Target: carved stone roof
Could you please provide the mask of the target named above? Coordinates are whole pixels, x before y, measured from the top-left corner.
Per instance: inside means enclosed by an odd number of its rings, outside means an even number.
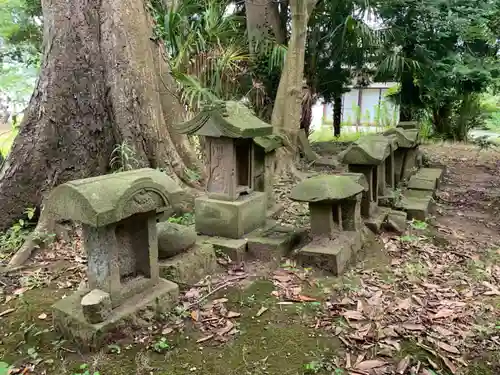
[[[266,153],[270,152],[274,150],[283,146],[284,145],[283,138],[277,134],[273,134],[273,135],[258,137],[254,138],[254,143],[263,148]]]
[[[406,148],[410,148],[415,146],[418,140],[418,131],[414,130],[415,129],[409,130],[405,130],[402,128],[391,128],[382,133],[386,136],[394,136],[397,141],[399,147]]]
[[[340,154],[340,158],[344,164],[373,165],[381,164],[389,155],[391,151],[390,141],[385,137],[363,137],[353,144]]]
[[[290,195],[291,200],[303,202],[312,202],[316,203],[321,202],[334,202],[350,198],[368,189],[355,182],[351,176],[333,175],[323,175],[307,179],[301,182],[292,189]]]
[[[271,135],[273,129],[271,125],[266,123],[253,114],[253,112],[241,102],[229,101],[207,107],[192,119],[183,123],[174,126],[175,130],[182,134],[194,134],[212,137],[247,138],[252,138]]]
[[[46,205],[46,209],[59,220],[70,220],[96,227],[102,227],[119,221],[138,213],[143,213],[153,211],[161,212],[168,208],[182,196],[184,192],[174,181],[164,173],[158,170],[147,168],[72,181],[58,186],[51,192]]]

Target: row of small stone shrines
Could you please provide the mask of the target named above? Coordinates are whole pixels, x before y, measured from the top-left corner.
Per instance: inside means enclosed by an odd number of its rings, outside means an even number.
[[[57,302],[53,307],[54,326],[67,337],[78,342],[85,348],[98,348],[107,334],[143,308],[152,307],[158,310],[168,310],[173,306],[179,293],[177,282],[195,282],[205,274],[215,272],[217,267],[215,252],[224,251],[236,259],[252,248],[242,237],[254,238],[256,244],[267,237],[267,211],[274,206],[271,177],[275,167],[275,150],[282,145],[281,138],[272,134],[272,126],[261,121],[242,103],[230,102],[205,109],[192,120],[178,126],[177,131],[182,134],[195,134],[204,136],[208,176],[207,195],[195,199],[196,229],[162,222],[174,213],[178,213],[185,202],[185,192],[170,178],[162,172],[151,169],[143,169],[75,181],[58,186],[51,194],[46,204],[46,210],[57,220],[70,220],[82,224],[83,244],[88,258],[87,277],[89,283],[72,295]],[[281,234],[286,241],[298,238],[293,231]]]
[[[291,192],[291,199],[309,203],[311,218],[311,231],[280,225],[266,217],[275,203],[272,194],[272,176],[275,170],[275,150],[282,145],[281,138],[272,135],[272,127],[258,119],[242,103],[228,102],[221,106],[207,108],[192,120],[177,127],[179,133],[205,136],[206,158],[208,177],[207,194],[195,200],[195,228],[176,226],[162,221],[179,211],[185,200],[185,192],[169,177],[157,170],[143,169],[70,182],[57,187],[50,195],[45,209],[57,219],[70,220],[81,223],[83,230],[83,243],[88,259],[87,275],[88,285],[53,305],[54,326],[67,337],[80,343],[86,348],[98,348],[111,330],[117,329],[128,318],[147,306],[162,311],[171,309],[179,294],[178,282],[192,283],[204,275],[218,271],[215,254],[223,252],[236,262],[250,258],[277,262],[284,256],[295,255],[302,263],[315,265],[339,275],[369,236],[368,226],[376,232],[385,223],[403,227],[406,217],[401,214],[420,219],[424,204],[429,203],[441,174],[434,176],[435,170],[419,169],[418,131],[414,129],[392,129],[384,134],[365,137],[350,147],[342,156],[351,171],[342,175],[313,177],[297,185]]]
[[[298,184],[291,190],[291,200],[309,203],[311,222],[311,240],[296,253],[303,264],[312,265],[340,275],[354,256],[370,239],[384,227],[397,232],[404,231],[407,219],[423,220],[427,218],[435,193],[443,173],[442,169],[422,168],[422,156],[419,150],[419,131],[416,127],[416,123],[402,123],[396,128],[392,128],[381,134],[372,134],[364,136],[347,148],[339,157],[342,162],[348,165],[349,172],[336,175],[323,175],[310,178]]]

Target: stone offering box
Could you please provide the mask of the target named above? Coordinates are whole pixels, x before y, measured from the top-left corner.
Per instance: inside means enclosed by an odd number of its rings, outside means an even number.
[[[117,327],[124,319],[149,306],[165,310],[169,309],[178,296],[178,285],[159,277],[158,256],[157,217],[172,210],[173,205],[179,203],[183,196],[183,191],[165,173],[152,169],[141,169],[132,171],[107,175],[69,182],[56,187],[49,196],[46,208],[56,220],[71,220],[82,224],[83,232],[83,244],[88,260],[87,272],[88,280],[88,289],[78,291],[53,305],[54,326],[67,337],[76,341],[87,347],[98,347],[106,332]]]
[[[272,135],[272,126],[260,120],[241,102],[225,102],[206,108],[193,119],[176,127],[177,131],[183,134],[195,134],[205,137],[206,168],[208,176],[207,195],[195,199],[196,229],[202,235],[219,236],[236,239],[257,228],[265,223],[268,204],[268,192],[256,190],[255,182],[260,182],[260,174],[256,176],[255,147],[254,138]],[[258,187],[262,190],[266,189],[265,184]]]
[[[290,194],[290,199],[301,202],[307,202],[309,205],[311,225],[310,230],[311,241],[297,252],[297,257],[303,265],[312,265],[331,272],[337,275],[341,274],[354,254],[361,249],[366,233],[361,216],[361,208],[362,194],[368,190],[368,184],[358,173],[349,175],[322,175],[304,180],[293,188]],[[363,183],[354,182],[357,180]]]

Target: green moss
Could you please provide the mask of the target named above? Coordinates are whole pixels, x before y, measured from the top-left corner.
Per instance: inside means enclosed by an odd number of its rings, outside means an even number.
[[[48,289],[38,289],[27,292],[23,301],[15,300],[8,305],[17,310],[0,321],[1,332],[12,332],[4,338],[0,347],[0,358],[11,364],[27,363],[29,348],[34,348],[42,360],[36,370],[46,369],[50,374],[69,374],[76,372],[81,364],[88,364],[91,371],[99,371],[101,375],[128,375],[138,373],[149,374],[148,366],[156,368],[155,374],[173,375],[190,373],[195,374],[276,374],[280,373],[301,374],[304,365],[320,358],[335,356],[341,344],[336,338],[324,336],[304,324],[303,319],[308,319],[308,304],[277,305],[278,300],[270,293],[275,289],[271,281],[259,280],[242,289],[234,288],[221,293],[213,298],[225,297],[229,299],[226,307],[243,315],[234,321],[239,332],[229,343],[221,344],[214,340],[203,343],[195,343],[204,333],[188,325],[181,334],[165,336],[170,347],[160,354],[139,344],[129,346],[122,341],[98,354],[80,354],[69,342],[59,341],[58,335],[51,330],[49,308],[65,292]],[[255,317],[261,306],[269,308],[261,316]],[[44,311],[49,315],[44,321],[37,317]],[[23,328],[34,325],[26,336]],[[153,338],[159,341],[164,336]]]

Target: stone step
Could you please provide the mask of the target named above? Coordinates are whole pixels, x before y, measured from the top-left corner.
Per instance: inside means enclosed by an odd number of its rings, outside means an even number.
[[[439,188],[439,184],[442,178],[443,170],[438,168],[421,168],[416,174],[411,177],[407,185],[408,189],[421,190],[430,190],[434,191]]]
[[[365,224],[370,230],[376,234],[379,233],[386,219],[388,214],[391,212],[391,209],[387,207],[377,207],[374,213],[368,218],[364,219]]]
[[[401,200],[398,205],[400,209],[406,212],[409,220],[415,219],[416,220],[425,221],[427,218],[433,202],[433,191],[422,190],[406,189],[402,194]]]
[[[332,273],[337,276],[343,273],[349,262],[355,254],[363,247],[362,232],[340,232],[338,236],[332,239],[324,238],[314,239],[297,252],[296,256],[299,262],[304,266],[313,266]]]

